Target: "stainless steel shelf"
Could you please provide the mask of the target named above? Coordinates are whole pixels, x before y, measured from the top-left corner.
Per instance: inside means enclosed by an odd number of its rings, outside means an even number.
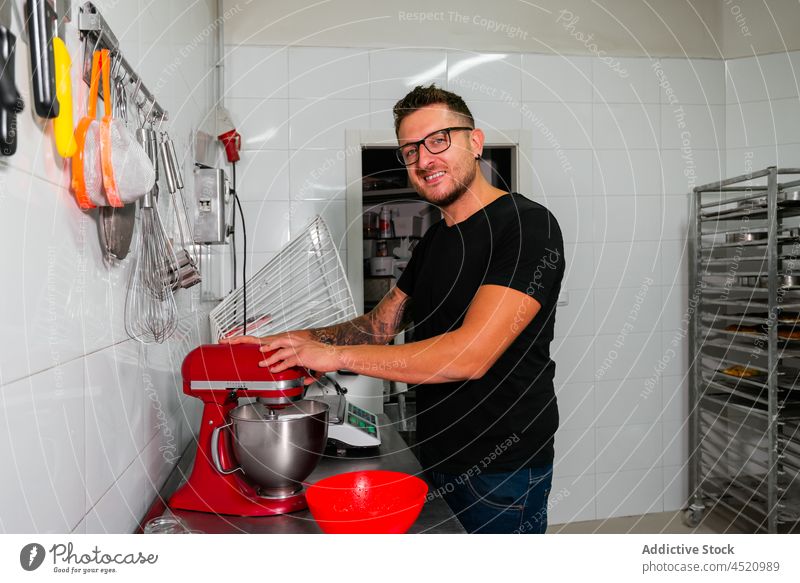
[[[705,271],[699,275],[705,280],[711,278],[723,278],[727,279],[731,277],[761,277],[763,275],[761,271],[750,271],[744,270],[742,271],[738,271],[732,276],[728,272],[722,271],[718,272],[710,271]],[[748,285],[743,287],[749,287]]]
[[[723,287],[706,285],[702,291],[704,294],[717,293],[744,292],[754,292],[760,294],[769,294],[769,288],[738,286]],[[800,287],[779,287],[785,294],[794,294],[800,292]]]
[[[717,249],[737,248],[741,247],[743,248],[758,247],[767,247],[767,241],[763,240],[756,240],[754,241],[730,242],[712,242],[711,246],[704,245],[700,248],[704,250]],[[712,234],[704,234],[701,236],[705,237],[712,236]]]
[[[758,407],[759,405],[765,408],[768,406],[768,400],[757,395],[754,395],[743,390],[748,388],[757,389],[763,389],[763,385],[754,384],[752,385],[745,383],[744,385],[736,386],[728,385],[705,375],[701,378],[705,383],[705,387],[711,387],[717,390],[738,398],[744,402],[743,405],[748,405],[752,407]]]
[[[767,319],[766,317],[753,317],[745,315],[724,314],[704,312],[699,315],[703,320],[707,321],[711,320],[713,322],[719,321],[726,322],[732,322],[738,324],[747,324],[762,325],[766,323]],[[736,332],[729,332],[733,334],[740,334]]]
[[[715,257],[713,253],[705,253],[709,251],[714,251],[711,249],[704,249],[705,256],[701,257],[700,261],[704,265],[714,265],[716,264],[730,266],[733,264],[736,265],[741,262],[755,262],[759,261],[763,262],[768,260],[767,255],[761,256],[748,256],[736,258],[734,257]],[[800,260],[800,254],[796,255],[782,253],[778,253],[776,258],[780,261]]]
[[[746,509],[747,513],[751,514],[750,520],[757,522],[760,517],[762,522],[768,522],[771,514],[770,509],[774,509],[775,521],[784,524],[797,524],[800,519],[800,510],[796,501],[784,492],[779,492],[774,502],[770,504],[770,496],[763,491],[766,487],[765,483],[770,473],[766,472],[762,478],[746,475],[739,476],[734,479],[727,480],[721,477],[710,477],[706,482],[709,495],[728,505],[731,510],[739,512]],[[730,498],[743,506],[732,505]]]
[[[765,302],[757,302],[742,298],[732,299],[719,299],[711,297],[702,299],[704,304],[721,306],[722,307],[730,307],[761,310],[769,310],[769,304]],[[784,301],[780,307],[785,310],[791,310],[800,309],[800,302],[793,303]],[[753,288],[745,288],[749,290]]]
[[[704,213],[699,220],[703,223],[730,221],[746,217],[751,221],[767,219],[768,209],[764,207],[749,207],[739,210],[719,211],[715,213]],[[790,204],[782,204],[777,207],[777,220],[783,220],[800,215],[800,206],[797,202]]]
[[[741,344],[727,343],[723,341],[715,339],[709,339],[704,344],[704,348],[708,347],[745,353],[752,354],[754,347],[753,343],[749,345]],[[787,348],[786,346],[782,347],[778,356],[779,360],[800,359],[800,348]],[[800,366],[796,366],[792,368],[797,368]]]
[[[701,449],[707,460],[706,467],[713,468],[723,457],[728,465],[735,465],[741,467],[746,465],[752,468],[754,467],[765,473],[769,472],[767,464],[757,459],[753,459],[752,454],[742,452],[730,451],[724,440],[724,436],[714,434],[713,429],[709,429],[704,435],[704,439],[701,445]],[[717,447],[713,450],[711,446]]]
[[[736,421],[741,425],[744,425],[758,431],[763,429],[768,421],[768,418],[765,411],[741,404],[732,400],[727,396],[724,397],[719,394],[703,394],[702,401],[704,406],[703,413],[711,414],[716,412],[718,417],[725,407],[744,414],[747,416]]]
[[[759,240],[735,242],[720,242],[714,241],[709,245],[701,246],[704,251],[715,249],[746,248],[762,247],[766,248],[769,244],[767,240],[761,239]],[[777,245],[800,244],[800,240],[795,237],[782,237],[777,240]],[[747,261],[758,260],[759,257],[742,256],[738,260]],[[718,235],[718,233],[709,233],[701,235],[704,237],[709,237]]]
[[[734,292],[749,292],[768,293],[768,288],[759,288],[743,286],[735,286],[723,287],[706,285],[702,290],[702,294],[711,294],[713,293],[718,294]]]
[[[754,528],[756,532],[767,532],[767,527],[763,518],[759,520],[752,518],[742,511],[742,508],[732,505],[725,501],[722,496],[712,491],[705,490],[704,493],[709,498],[712,507],[718,508],[722,508],[735,515],[736,521],[744,521]]]

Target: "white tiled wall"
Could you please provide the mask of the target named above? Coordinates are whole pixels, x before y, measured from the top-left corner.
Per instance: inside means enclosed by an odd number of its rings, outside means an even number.
[[[650,391],[642,393],[680,324],[686,290],[685,263],[689,189],[720,177],[724,162],[726,99],[724,65],[721,61],[669,59],[621,59],[625,78],[593,58],[425,50],[228,46],[226,63],[231,80],[226,93],[246,142],[239,188],[247,193],[248,222],[270,232],[256,236],[254,269],[278,250],[286,235],[285,215],[270,206],[288,200],[290,232],[295,233],[316,212],[323,213],[337,237],[345,235],[345,129],[392,128],[391,105],[415,84],[435,82],[464,96],[482,127],[499,130],[527,129],[533,132],[534,150],[521,153],[534,170],[535,191],[524,193],[548,206],[559,218],[566,241],[568,305],[559,309],[553,350],[557,364],[556,381],[561,414],[554,491],[562,488],[563,500],[550,511],[553,523],[682,507],[685,475],[679,485],[674,478],[685,463],[685,440],[672,438],[680,431],[686,405],[671,392],[683,382],[685,359],[676,359],[657,374]],[[622,348],[614,346],[635,305],[636,315]],[[248,72],[269,77],[267,83],[234,78]],[[599,372],[610,351],[616,355],[608,371]],[[670,104],[666,81],[679,101]],[[655,71],[662,68],[661,86]]]
[[[726,111],[725,115],[728,153],[727,162],[727,174],[732,176],[774,165],[786,167],[797,167],[800,162],[800,102],[797,78],[797,71],[800,64],[800,52],[766,55],[730,60],[726,62]]]
[[[0,433],[0,464],[4,469],[0,491],[0,532],[133,532],[191,437],[198,414],[196,400],[182,397],[178,374],[183,355],[207,336],[207,309],[194,292],[179,291],[180,330],[164,345],[143,346],[127,337],[123,325],[124,302],[133,254],[119,265],[108,267],[102,261],[97,228],[97,211],[81,213],[69,189],[70,167],[57,155],[52,139],[52,125],[32,115],[30,64],[25,32],[17,29],[16,79],[27,108],[18,117],[19,150],[13,157],[0,159],[0,296]],[[171,115],[169,126],[181,158],[187,160],[183,175],[190,177],[189,137],[211,106],[211,36],[201,34],[214,20],[215,3],[209,0],[188,4],[177,0],[156,3],[141,1],[95,1],[121,43],[123,52]],[[73,22],[66,27],[66,41],[71,53],[75,120],[82,116],[88,87],[79,79],[81,48],[76,26],[79,2],[73,2]]]

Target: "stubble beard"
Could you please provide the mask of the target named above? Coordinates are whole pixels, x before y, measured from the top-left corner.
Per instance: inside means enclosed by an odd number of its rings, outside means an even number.
[[[453,176],[455,179],[455,185],[452,191],[443,197],[436,199],[431,198],[424,193],[423,189],[416,190],[422,199],[440,208],[446,208],[456,202],[466,193],[468,188],[474,181],[477,171],[477,162],[468,167],[464,176],[460,177]],[[424,179],[422,179],[422,184],[424,187]]]

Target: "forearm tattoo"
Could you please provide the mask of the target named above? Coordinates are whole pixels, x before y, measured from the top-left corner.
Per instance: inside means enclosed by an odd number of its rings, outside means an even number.
[[[399,301],[391,292],[375,309],[366,314],[341,324],[310,330],[311,337],[315,340],[326,344],[339,345],[386,344],[392,340],[397,333],[404,329],[410,319],[410,298],[406,297]]]
[[[368,314],[340,324],[311,330],[311,337],[315,340],[326,344],[337,345],[347,345],[368,344],[375,343],[371,331]]]

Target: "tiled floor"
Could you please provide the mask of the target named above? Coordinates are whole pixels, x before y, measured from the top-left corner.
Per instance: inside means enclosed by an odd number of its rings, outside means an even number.
[[[713,512],[705,514],[700,524],[695,528],[686,527],[682,521],[682,511],[674,512],[655,513],[637,516],[623,517],[601,520],[549,525],[547,534],[688,534],[733,534],[747,532],[731,523],[730,519],[720,514]]]

